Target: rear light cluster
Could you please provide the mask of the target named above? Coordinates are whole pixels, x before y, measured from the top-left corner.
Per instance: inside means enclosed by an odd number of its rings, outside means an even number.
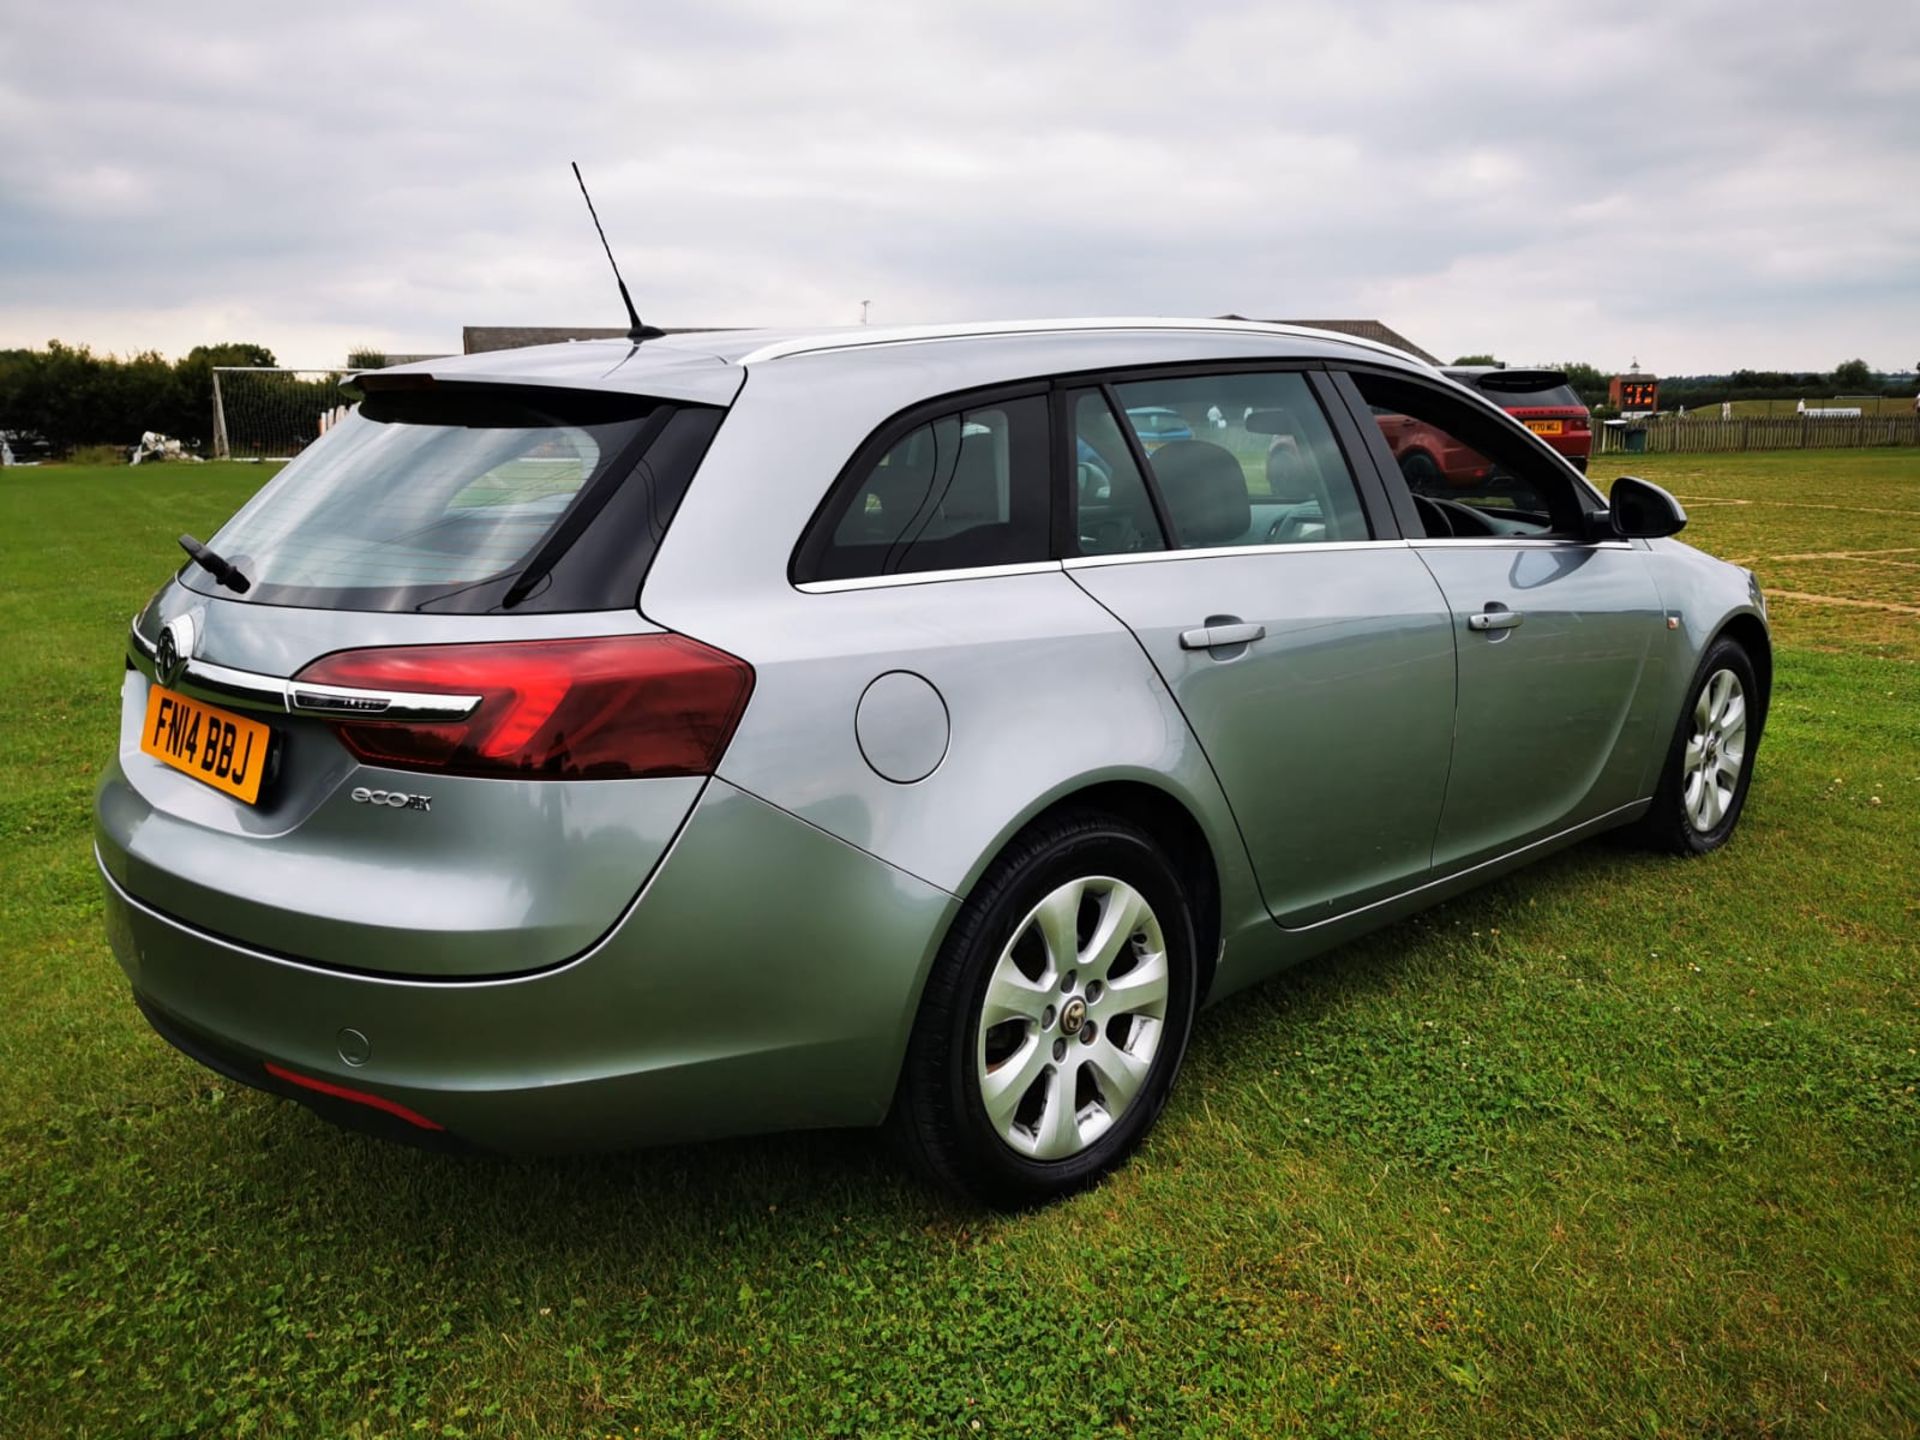
[[[358,689],[481,696],[474,712],[458,722],[400,723],[369,718],[328,722],[350,753],[367,765],[478,777],[558,780],[711,775],[733,734],[753,687],[754,673],[746,662],[681,635],[654,634],[559,640],[402,647],[336,652],[303,668],[297,680]]]

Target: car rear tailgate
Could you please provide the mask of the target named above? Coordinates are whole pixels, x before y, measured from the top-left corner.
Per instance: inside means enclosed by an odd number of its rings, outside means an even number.
[[[135,623],[123,689],[119,754],[100,783],[96,832],[101,864],[128,893],[156,909],[250,946],[293,958],[362,971],[453,977],[507,974],[553,965],[585,950],[618,921],[671,843],[706,782],[703,776],[572,780],[470,777],[365,765],[355,760],[324,719],[273,712],[269,705],[232,710],[273,728],[273,754],[257,805],[248,805],[142,752],[140,745],[162,616],[188,615],[196,630],[194,674],[209,665],[262,677],[291,676],[314,658],[345,647],[457,644],[556,635],[659,633],[634,612],[517,617],[350,613],[214,601],[171,583]],[[417,806],[384,802],[389,794],[423,799]]]

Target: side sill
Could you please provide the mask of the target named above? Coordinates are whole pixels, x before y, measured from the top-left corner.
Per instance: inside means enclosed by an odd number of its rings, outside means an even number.
[[[1652,803],[1652,796],[1627,804],[1530,843],[1367,904],[1299,926],[1276,925],[1289,935],[1309,935],[1329,927],[1349,923],[1385,908],[1403,906],[1430,892],[1452,892],[1448,887],[1469,888],[1481,878],[1492,878],[1492,872],[1523,865],[1535,856],[1630,822],[1646,812]],[[1435,894],[1434,899],[1444,898],[1444,894]]]

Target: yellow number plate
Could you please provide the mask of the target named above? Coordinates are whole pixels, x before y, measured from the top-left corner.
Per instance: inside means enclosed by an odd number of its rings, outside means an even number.
[[[150,692],[141,742],[141,751],[250,805],[257,801],[271,733],[268,726],[153,685]]]
[[[1553,420],[1529,420],[1524,422],[1529,429],[1536,434],[1544,436],[1558,436],[1564,433],[1564,422],[1557,419]]]

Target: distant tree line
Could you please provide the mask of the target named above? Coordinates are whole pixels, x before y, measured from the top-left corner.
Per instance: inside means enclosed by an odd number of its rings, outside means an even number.
[[[148,429],[206,446],[211,440],[212,370],[215,365],[271,366],[276,363],[272,351],[258,344],[232,343],[196,347],[176,362],[151,351],[127,357],[95,355],[87,346],[71,346],[55,340],[41,350],[0,349],[0,430],[29,432],[43,437],[55,455],[64,455],[79,445],[104,444],[132,447]]]
[[[1664,410],[1683,406],[1692,409],[1728,401],[1769,399],[1828,398],[1839,396],[1911,396],[1920,378],[1904,372],[1875,373],[1862,358],[1845,361],[1830,372],[1785,372],[1742,369],[1726,374],[1659,376],[1661,405]],[[1568,362],[1553,366],[1566,372],[1571,386],[1589,408],[1606,409],[1612,375],[1586,363]],[[1455,366],[1500,364],[1489,354],[1457,357]]]
[[[1662,409],[1695,408],[1717,405],[1724,401],[1758,400],[1829,399],[1841,396],[1912,396],[1917,380],[1912,374],[1876,374],[1863,359],[1852,359],[1827,372],[1790,372],[1738,370],[1726,375],[1668,376],[1660,377],[1660,401]]]

